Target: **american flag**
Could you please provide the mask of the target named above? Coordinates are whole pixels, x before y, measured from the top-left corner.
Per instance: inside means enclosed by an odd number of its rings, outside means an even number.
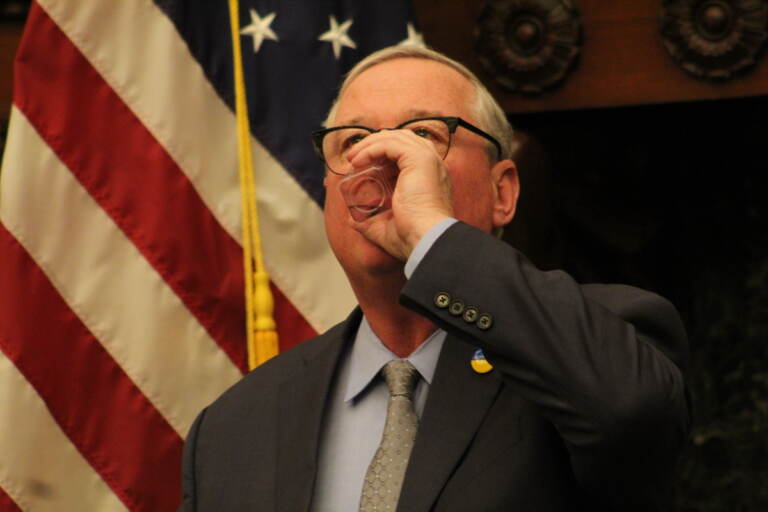
[[[196,414],[246,372],[245,320],[231,41],[227,2],[160,0],[40,0],[32,6],[16,60],[13,104],[0,184],[0,510],[60,511],[173,510],[179,504],[180,462],[183,440]],[[281,351],[333,325],[355,305],[346,280],[327,246],[322,221],[322,168],[312,153],[308,134],[320,125],[343,73],[371,51],[394,43],[421,44],[408,0],[249,0],[240,3],[240,31],[247,88],[264,259],[272,280]]]

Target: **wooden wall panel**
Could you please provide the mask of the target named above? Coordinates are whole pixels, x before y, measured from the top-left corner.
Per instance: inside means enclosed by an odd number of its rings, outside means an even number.
[[[592,108],[743,97],[768,94],[768,52],[763,51],[760,60],[750,71],[726,82],[703,81],[692,77],[677,67],[663,47],[659,33],[661,0],[574,0],[581,14],[583,30],[581,53],[574,69],[559,86],[533,97],[508,92],[496,84],[480,63],[475,49],[477,24],[485,2],[478,0],[414,0],[418,20],[427,43],[464,63],[486,83],[508,112],[514,113]],[[12,63],[22,30],[21,23],[0,23],[0,125],[7,120],[11,101]]]
[[[561,85],[538,96],[530,97],[509,93],[495,83],[479,62],[475,48],[477,23],[485,2],[476,0],[414,0],[417,16],[427,44],[459,60],[475,72],[489,87],[507,111],[513,113],[604,107],[730,98],[768,94],[768,56],[762,51],[762,58],[752,70],[727,82],[702,81],[687,74],[675,64],[664,48],[660,34],[661,0],[573,0],[580,12],[582,21],[582,43],[581,54],[574,70]]]

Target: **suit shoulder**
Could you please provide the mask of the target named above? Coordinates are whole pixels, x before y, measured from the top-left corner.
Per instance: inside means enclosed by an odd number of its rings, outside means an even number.
[[[585,298],[601,305],[613,313],[626,319],[636,317],[644,317],[653,318],[657,321],[683,329],[678,312],[671,302],[658,294],[632,286],[620,284],[585,284],[580,287]]]
[[[215,412],[224,409],[234,408],[238,409],[242,407],[244,403],[253,403],[274,395],[273,391],[283,383],[291,379],[301,372],[305,371],[308,364],[318,357],[331,351],[340,350],[349,328],[348,321],[335,326],[325,333],[316,337],[301,343],[278,355],[251,371],[227,390],[209,406],[209,411]]]
[[[598,304],[636,327],[640,337],[650,340],[663,340],[662,344],[654,343],[682,368],[687,367],[689,357],[686,331],[680,315],[674,305],[667,299],[655,293],[632,286],[619,284],[585,284],[580,287],[586,299]]]

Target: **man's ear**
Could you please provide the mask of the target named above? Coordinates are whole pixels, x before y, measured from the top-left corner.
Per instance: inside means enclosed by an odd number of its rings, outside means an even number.
[[[493,216],[493,224],[494,228],[501,228],[510,222],[514,216],[516,211],[516,206],[520,190],[520,185],[518,173],[515,164],[512,160],[503,160],[496,163],[491,170],[491,175],[494,182],[495,192],[495,198]]]

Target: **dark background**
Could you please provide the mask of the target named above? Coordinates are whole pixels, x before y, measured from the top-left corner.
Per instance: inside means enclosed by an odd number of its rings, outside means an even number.
[[[515,126],[529,136],[518,157],[523,188],[519,216],[504,236],[543,268],[563,268],[582,282],[619,282],[645,287],[668,298],[679,308],[690,337],[691,359],[687,380],[693,404],[693,430],[681,463],[675,511],[768,511],[768,237],[768,182],[766,161],[768,96],[728,100],[520,115],[512,117]]]

